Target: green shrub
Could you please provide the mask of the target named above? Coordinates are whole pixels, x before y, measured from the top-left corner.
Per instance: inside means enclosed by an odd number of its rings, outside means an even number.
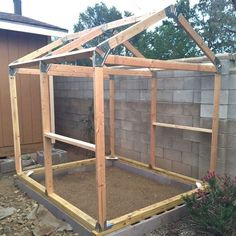
[[[211,233],[217,236],[229,236],[236,235],[236,176],[234,180],[226,175],[223,177],[216,176],[214,173],[208,173],[204,180],[203,180],[206,185],[205,190],[199,189],[197,194],[191,196],[183,197],[191,216],[191,220],[196,227],[200,230],[205,233]]]

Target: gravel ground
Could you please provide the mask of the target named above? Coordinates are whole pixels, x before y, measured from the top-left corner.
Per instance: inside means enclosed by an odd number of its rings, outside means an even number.
[[[30,199],[29,197],[14,186],[14,179],[12,175],[0,175],[0,207],[6,208],[11,207],[16,208],[15,213],[10,216],[0,220],[0,236],[41,236],[45,235],[56,236],[78,236],[78,234],[71,232],[56,232],[48,231],[48,233],[45,233],[45,225],[40,224],[40,222],[28,218],[29,213],[34,209],[37,204],[34,200]],[[196,233],[188,219],[186,217],[180,221],[174,224],[166,225],[146,236],[206,236],[206,234]],[[37,231],[39,233],[34,233]]]

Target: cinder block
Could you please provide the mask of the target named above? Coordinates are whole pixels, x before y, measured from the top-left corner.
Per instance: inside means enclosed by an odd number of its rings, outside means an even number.
[[[192,166],[198,167],[196,166],[198,166],[199,158],[197,154],[194,154],[190,152],[182,152],[182,163]]]
[[[140,100],[143,101],[149,101],[151,96],[151,92],[148,90],[141,90],[140,93]]]
[[[173,102],[189,103],[192,103],[193,101],[193,90],[175,90],[173,94]]]
[[[173,117],[173,120],[174,124],[179,125],[192,126],[192,120],[193,122],[192,116],[180,116],[178,115],[177,117],[177,115]]]
[[[201,93],[201,103],[204,104],[213,104],[214,92],[215,91],[209,90],[203,90]],[[220,99],[220,104],[224,105],[227,104],[228,104],[229,92],[230,91],[225,90],[221,90]]]
[[[176,150],[180,151],[191,152],[191,142],[186,140],[178,139],[174,139],[173,142],[173,149]]]
[[[172,168],[172,161],[167,159],[157,158],[156,161],[157,166],[164,169],[169,170],[173,169]]]
[[[172,103],[173,99],[173,94],[172,90],[167,90],[169,91],[165,90],[159,90],[157,93],[157,101],[160,102],[168,102]]]
[[[200,147],[199,143],[195,142],[192,142],[192,147],[191,152],[195,154],[199,155],[199,145]]]
[[[0,158],[0,173],[5,174],[5,173],[14,172],[15,170],[15,160],[12,158],[6,158],[8,159],[6,159],[1,160]]]
[[[180,151],[168,149],[164,148],[164,159],[179,161],[181,161],[181,153]]]
[[[173,77],[171,78],[166,78],[164,81],[164,88],[167,89],[174,89],[172,90],[180,89],[178,90],[183,89],[184,85],[184,80],[179,78],[175,78]]]
[[[197,77],[190,78],[192,77],[188,78],[184,78],[184,89],[199,90],[201,86],[201,80]]]
[[[201,103],[201,92],[199,91],[194,91],[193,98],[193,102],[196,103]]]
[[[67,151],[59,149],[52,149],[52,163],[53,165],[63,163],[68,162]],[[44,152],[42,151],[38,151],[37,154],[37,163],[42,164],[40,165],[44,165]]]
[[[199,132],[187,131],[184,130],[183,133],[183,139],[186,140],[196,142],[200,142],[201,140],[201,134]]]
[[[229,114],[228,111],[228,106],[226,105],[220,105],[219,113],[219,117],[222,119],[226,119],[228,114],[229,119],[230,118],[234,118],[229,116],[235,116],[236,119],[236,110],[235,108],[235,113],[233,109],[231,113],[230,114],[231,109],[230,111],[230,105],[229,108]],[[202,106],[201,104],[201,109],[200,116],[203,117],[207,117],[211,118],[212,116],[213,109],[213,105],[207,105],[203,104]],[[234,106],[233,104],[232,106]],[[236,109],[236,106],[235,107]]]
[[[207,75],[209,76],[205,76],[201,78],[201,90],[210,90],[214,89],[214,76],[212,75]]]
[[[179,115],[183,114],[183,105],[181,104],[158,104],[158,112],[162,114],[173,115]]]
[[[191,176],[191,166],[180,162],[174,161],[172,161],[172,171],[179,173],[184,175]]]
[[[228,127],[227,128],[227,133],[232,134],[236,134],[236,121],[232,120],[228,120],[227,123]]]
[[[231,119],[236,119],[236,105],[229,105],[228,108],[228,118]]]
[[[229,104],[236,104],[236,90],[229,90]]]
[[[184,104],[184,113],[182,114],[189,116],[195,116],[199,117],[200,113],[200,106],[198,104],[194,104],[188,105],[189,104]]]
[[[236,89],[236,74],[230,74],[229,77],[229,89]]]
[[[126,101],[136,101],[140,100],[140,94],[139,90],[131,90],[133,91],[128,91],[126,94]]]

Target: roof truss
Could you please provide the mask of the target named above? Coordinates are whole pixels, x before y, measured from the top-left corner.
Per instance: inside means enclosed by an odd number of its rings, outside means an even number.
[[[143,58],[143,60],[150,60],[145,58],[128,40],[166,17],[173,18],[185,31],[200,48],[213,64],[215,72],[219,70],[221,66],[219,61],[214,54],[205,43],[204,41],[192,27],[184,17],[183,15],[177,15],[174,5],[171,5],[166,8],[158,12],[154,12],[137,17],[133,16],[128,17],[79,32],[67,36],[57,40],[25,56],[10,64],[10,71],[14,71],[14,68],[33,66],[38,65],[40,61],[47,64],[54,63],[58,63],[86,58],[92,59],[93,63],[93,66],[102,66],[106,63],[111,65],[112,57],[114,60],[114,56],[108,56],[112,49],[122,44],[137,57]],[[95,47],[83,49],[83,45],[84,45],[95,38],[101,35],[106,31],[115,29],[126,25],[130,25],[129,27],[115,34]],[[144,61],[148,68],[150,67],[159,68],[160,60],[154,60],[150,65],[150,61]],[[119,65],[122,60],[118,57]],[[174,65],[172,69],[177,69]],[[208,68],[205,70],[214,70]],[[166,61],[161,65],[165,65]],[[192,67],[188,67],[190,71]],[[163,66],[161,68],[167,69]],[[193,65],[192,68],[196,68]]]

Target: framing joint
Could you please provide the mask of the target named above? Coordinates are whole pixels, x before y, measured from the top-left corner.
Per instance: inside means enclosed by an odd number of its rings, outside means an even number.
[[[11,78],[15,76],[17,72],[17,69],[13,67],[9,67],[9,74],[11,77]]]
[[[49,68],[49,64],[44,63],[46,62],[40,61],[39,67],[40,71],[40,72],[45,73],[47,73]]]
[[[218,72],[220,73],[222,68],[222,65],[219,59],[220,58],[215,57],[214,63]]]
[[[165,7],[165,12],[166,16],[173,19],[177,22],[178,22],[178,17],[175,6],[173,5],[168,6],[166,9]]]
[[[99,67],[103,66],[106,59],[111,49],[110,48],[109,44],[107,42],[103,44],[102,44],[95,49],[94,54],[93,62],[93,66],[98,67]]]

